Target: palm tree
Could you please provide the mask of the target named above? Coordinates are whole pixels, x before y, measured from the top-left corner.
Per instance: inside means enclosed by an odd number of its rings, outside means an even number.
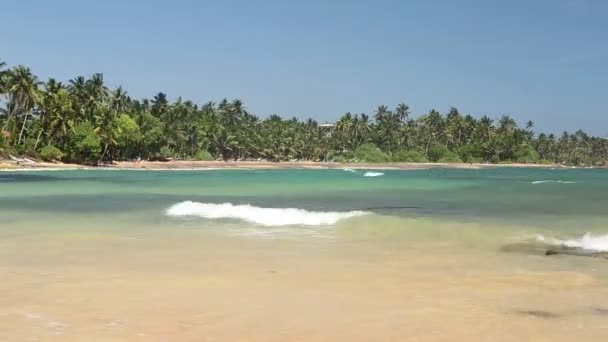
[[[430,147],[433,142],[437,143],[439,142],[439,138],[445,134],[444,121],[442,115],[436,110],[432,109],[429,113],[421,118],[421,120],[424,125],[427,137],[427,140],[425,148],[425,153],[429,154],[428,153]]]
[[[71,98],[68,94],[66,90],[60,90],[56,95],[55,99],[56,103],[54,104],[55,108],[49,113],[47,113],[49,122],[50,135],[49,138],[49,143],[51,143],[58,138],[62,138],[71,130],[73,130],[74,124],[74,119],[73,121],[74,114],[72,110],[73,103]]]
[[[73,100],[74,108],[77,115],[77,120],[84,120],[86,111],[85,107],[87,99],[86,79],[82,76],[79,76],[69,81],[68,91]]]
[[[113,90],[110,94],[110,98],[109,109],[116,114],[120,114],[128,111],[131,101],[126,91],[120,86]]]
[[[33,75],[30,69],[24,66],[17,66],[9,72],[7,79],[6,88],[9,98],[7,106],[9,107],[7,118],[3,131],[7,129],[11,117],[20,114],[24,117],[18,140],[17,145],[21,144],[22,138],[24,133],[28,118],[31,114],[32,109],[38,104],[40,97],[38,87],[40,83],[35,75]]]
[[[396,135],[398,134],[399,128],[401,124],[399,117],[395,114],[388,110],[388,107],[382,105],[377,107],[375,118],[376,116],[377,130],[377,139],[381,147],[385,147],[389,154],[391,153],[396,144]]]
[[[6,67],[6,63],[2,61],[0,61],[0,98],[5,95],[6,87],[6,80],[8,73],[8,71],[4,69]],[[0,132],[2,136],[4,140],[8,137],[4,134],[7,134],[8,136],[8,132],[5,132],[4,127]],[[0,109],[0,114],[5,114],[4,110]],[[8,118],[7,121],[8,123]]]
[[[155,95],[151,101],[151,114],[160,119],[164,118],[168,109],[169,104],[165,93],[160,92],[156,95]]]
[[[103,144],[104,145],[102,154],[98,162],[104,161],[106,157],[112,146],[116,144],[116,135],[118,132],[118,128],[117,123],[118,115],[114,111],[107,109],[98,109],[94,118],[94,132],[100,137]]]
[[[377,107],[375,117],[376,121],[380,122],[384,120],[385,116],[387,115],[389,111],[387,106],[383,105],[381,105]]]
[[[354,128],[354,124],[352,115],[349,111],[341,117],[336,123],[335,128],[335,134],[333,137],[336,144],[336,149],[342,152],[352,147],[350,138]]]
[[[6,63],[2,61],[0,61],[0,95],[1,97],[4,93],[5,89],[5,78],[8,72],[8,71],[3,69],[6,67]]]
[[[40,128],[34,148],[35,151],[41,139],[42,133],[49,130],[49,120],[52,114],[50,114],[56,111],[58,94],[61,89],[62,91],[63,85],[51,77],[44,86],[44,90],[41,94],[41,100],[39,114]]]
[[[4,149],[7,141],[22,151],[32,135],[36,135],[35,151],[42,143],[65,149],[75,148],[73,133],[80,124],[94,127],[94,144],[101,140],[103,151],[101,160],[125,157],[136,152],[143,156],[158,157],[162,148],[169,148],[176,156],[191,157],[206,149],[214,155],[225,159],[264,158],[278,161],[291,159],[326,160],[335,155],[344,155],[368,142],[375,143],[382,151],[392,156],[397,149],[412,149],[427,152],[432,144],[439,144],[453,152],[474,151],[475,157],[481,157],[494,162],[517,159],[532,147],[544,159],[562,163],[584,165],[605,165],[608,155],[608,140],[591,136],[581,131],[571,134],[566,132],[558,139],[552,134],[534,134],[534,123],[530,121],[520,128],[512,117],[504,115],[495,122],[486,115],[478,120],[470,115],[461,115],[457,108],[451,108],[445,116],[434,110],[418,118],[412,118],[409,107],[403,102],[392,111],[385,105],[378,106],[372,119],[366,113],[356,114],[346,113],[332,127],[331,134],[314,120],[284,119],[275,114],[263,120],[247,111],[242,101],[224,99],[217,103],[209,102],[200,107],[191,101],[179,98],[170,102],[165,93],[159,93],[150,100],[132,100],[121,86],[111,91],[104,85],[103,74],[93,74],[90,78],[76,77],[65,86],[51,78],[39,92],[39,82],[27,67],[20,66],[6,70],[6,64],[0,61],[0,94],[3,106],[0,110]],[[117,139],[123,126],[131,132],[139,132],[137,139]],[[133,124],[122,119],[125,115],[134,120],[138,129],[131,130]],[[79,155],[68,150],[65,155],[72,156]]]
[[[498,130],[497,130],[499,134],[507,135],[512,134],[517,126],[517,125],[514,119],[507,115],[502,115],[504,116],[501,116],[498,122]]]
[[[46,130],[47,138],[50,145],[55,139],[62,138],[73,128],[76,116],[74,109],[74,100],[64,85],[58,82],[53,79],[49,79],[45,86],[40,107],[41,111],[40,120],[43,120],[41,131],[38,136],[36,146],[40,142],[42,130]]]
[[[98,112],[103,110],[105,106],[107,98],[109,94],[108,88],[104,84],[103,75],[99,73],[95,73],[90,79],[86,81],[85,93],[86,97],[85,105],[87,118],[91,121],[95,121],[94,120],[95,115],[99,115]]]
[[[396,107],[395,112],[402,123],[406,123],[409,117],[410,112],[409,111],[409,105],[408,107],[405,103],[401,103]]]
[[[455,149],[459,147],[462,143],[462,137],[464,133],[464,121],[458,110],[454,107],[451,107],[446,117],[445,122],[445,134],[447,146],[451,149]]]
[[[526,128],[524,129],[528,130],[532,130],[534,128],[534,124],[533,121],[529,120],[531,121],[528,121],[526,124]]]
[[[479,120],[476,132],[477,130],[478,137],[477,139],[480,143],[487,142],[493,138],[495,134],[495,130],[493,126],[493,120],[485,115]]]
[[[371,126],[369,120],[369,116],[363,113],[359,115],[355,115],[353,122],[353,127],[352,150],[357,149],[357,148],[368,141],[371,130]]]
[[[213,150],[225,160],[230,159],[233,155],[234,150],[238,147],[238,142],[235,136],[227,132],[227,131],[224,127],[218,126],[216,130],[210,133],[210,143]]]

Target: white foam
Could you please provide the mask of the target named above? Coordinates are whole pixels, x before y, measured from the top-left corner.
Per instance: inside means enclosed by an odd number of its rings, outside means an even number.
[[[608,251],[608,234],[604,235],[594,236],[589,233],[585,233],[581,238],[575,239],[564,240],[552,238],[546,238],[542,235],[537,236],[537,240],[550,244],[563,246],[570,247],[580,248],[585,250],[596,251]]]
[[[383,174],[385,173],[377,172],[367,172],[362,176],[367,177],[377,177],[385,175]]]
[[[189,201],[185,201],[175,204],[166,210],[167,216],[180,217],[200,217],[210,219],[236,219],[265,226],[279,226],[300,225],[311,226],[334,225],[339,221],[345,219],[360,216],[368,214],[363,211],[335,212],[319,212],[311,211],[295,208],[264,208],[247,205],[236,205],[229,203],[218,204],[210,203],[202,203]]]
[[[530,183],[534,184],[538,184],[554,182],[554,183],[569,184],[573,184],[577,183],[576,181],[572,181],[554,180],[540,180],[538,181],[534,181]]]
[[[343,168],[342,170],[347,172],[356,173],[357,171],[353,169],[347,168]]]

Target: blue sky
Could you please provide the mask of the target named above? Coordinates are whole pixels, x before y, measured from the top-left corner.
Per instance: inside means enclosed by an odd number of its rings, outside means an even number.
[[[27,64],[44,80],[50,76],[65,81],[75,76],[103,72],[109,86],[123,85],[133,97],[151,97],[161,90],[173,98],[180,96],[200,103],[225,98],[241,98],[249,110],[262,116],[275,113],[287,116],[312,117],[321,121],[333,120],[346,111],[371,113],[378,104],[394,106],[400,102],[408,103],[416,116],[434,108],[445,113],[451,105],[475,116],[510,114],[522,123],[529,119],[535,122],[538,130],[554,132],[583,129],[597,135],[608,136],[608,1],[596,0],[428,1],[181,1],[116,1],[44,1],[8,0],[1,5],[0,33],[0,58],[11,65]]]

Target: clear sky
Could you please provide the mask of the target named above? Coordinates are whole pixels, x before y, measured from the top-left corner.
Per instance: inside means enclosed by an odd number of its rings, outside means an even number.
[[[173,98],[180,95],[199,103],[224,98],[241,98],[249,110],[261,116],[275,113],[287,116],[312,117],[322,121],[335,119],[345,112],[372,112],[380,103],[392,107],[403,101],[410,105],[416,116],[434,108],[445,113],[451,105],[475,116],[510,114],[522,123],[531,118],[540,130],[555,132],[582,129],[597,135],[608,136],[608,1],[599,0],[355,1],[336,0],[278,1],[181,1],[128,0],[74,1],[57,0],[49,1],[5,0],[0,6],[0,58],[11,65],[27,64],[44,80],[50,76],[65,81],[75,76],[103,72],[109,86],[123,85],[133,97],[151,97],[160,90]]]

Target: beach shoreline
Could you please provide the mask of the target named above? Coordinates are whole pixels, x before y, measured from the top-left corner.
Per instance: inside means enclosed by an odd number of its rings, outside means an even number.
[[[399,170],[419,170],[437,168],[462,169],[489,169],[505,167],[518,168],[575,168],[575,167],[556,164],[534,164],[512,163],[505,164],[457,163],[346,163],[302,161],[281,162],[259,161],[188,161],[184,160],[164,161],[142,161],[138,162],[128,161],[122,161],[96,166],[78,164],[38,162],[34,163],[20,163],[10,160],[0,160],[0,170],[8,171],[59,170],[92,170],[107,169],[130,170],[203,170],[226,169],[253,169],[257,170],[278,169],[350,169]]]

